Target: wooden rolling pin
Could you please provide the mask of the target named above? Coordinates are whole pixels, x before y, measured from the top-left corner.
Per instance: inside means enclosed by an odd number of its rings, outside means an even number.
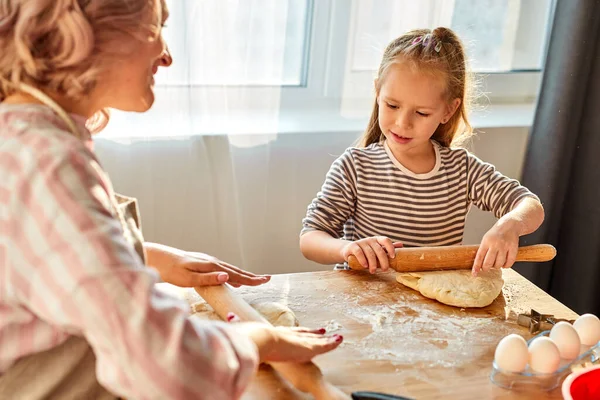
[[[312,394],[316,400],[349,400],[350,396],[346,394],[336,387],[327,382],[318,366],[311,362],[299,364],[278,362],[276,363],[269,363],[278,373],[295,387],[303,392]],[[259,313],[250,306],[227,285],[196,287],[195,290],[215,311],[225,321],[228,313],[233,312],[243,321],[250,321],[268,323]]]
[[[479,245],[468,245],[462,246],[419,247],[413,248],[398,248],[395,252],[395,258],[389,258],[390,268],[399,272],[411,272],[434,271],[468,269],[472,268]],[[538,245],[524,246],[519,248],[516,259],[517,262],[529,261],[530,262],[542,262],[552,260],[556,254],[556,250],[552,245],[546,244],[540,244]],[[349,268],[357,270],[363,270],[364,268],[352,254],[348,260]]]

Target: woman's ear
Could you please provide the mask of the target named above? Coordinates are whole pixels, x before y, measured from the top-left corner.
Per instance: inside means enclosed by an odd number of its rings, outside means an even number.
[[[455,98],[450,103],[449,102],[447,107],[446,112],[441,122],[444,124],[448,122],[450,120],[457,110],[461,103],[461,99]]]

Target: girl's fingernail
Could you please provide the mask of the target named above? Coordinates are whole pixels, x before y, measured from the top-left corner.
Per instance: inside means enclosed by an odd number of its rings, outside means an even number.
[[[228,281],[229,277],[227,273],[221,273],[217,275],[217,281],[223,283]]]

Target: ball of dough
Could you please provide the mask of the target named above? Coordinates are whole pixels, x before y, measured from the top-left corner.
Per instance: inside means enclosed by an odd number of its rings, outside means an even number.
[[[288,327],[299,326],[299,323],[295,315],[291,309],[281,303],[273,302],[257,302],[250,305],[274,326],[286,326]],[[221,320],[217,313],[213,310],[211,306],[204,302],[199,302],[192,304],[192,314],[203,319],[210,320]]]
[[[486,307],[492,303],[502,291],[503,284],[502,273],[500,269],[494,269],[486,273],[481,273],[478,277],[473,277],[470,270],[443,271],[406,273],[398,273],[396,278],[398,282],[420,292],[424,296],[438,301],[444,304],[464,308]]]

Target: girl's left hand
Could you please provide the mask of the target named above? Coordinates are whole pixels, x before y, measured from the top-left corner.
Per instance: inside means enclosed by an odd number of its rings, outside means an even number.
[[[509,220],[496,223],[484,236],[476,255],[471,275],[476,276],[482,271],[486,272],[494,268],[509,268],[515,263],[519,244],[519,225]]]

